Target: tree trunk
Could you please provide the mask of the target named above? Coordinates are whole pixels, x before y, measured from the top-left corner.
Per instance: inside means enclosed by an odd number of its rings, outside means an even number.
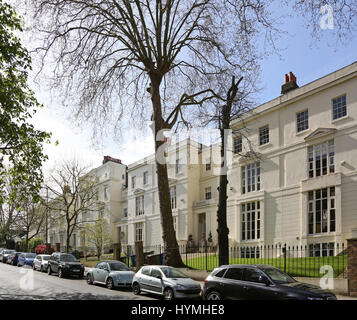
[[[224,265],[229,264],[229,242],[228,238],[229,230],[227,226],[227,188],[228,182],[227,175],[226,171],[223,171],[220,176],[219,191],[219,200],[217,216],[218,230],[217,228],[218,236],[219,260],[219,265]],[[225,155],[225,147],[227,142],[224,134],[224,130],[221,130],[221,153],[222,159]],[[221,168],[223,170],[226,168]]]
[[[70,237],[71,236],[70,227],[71,226],[67,225],[66,240],[66,253],[69,253]]]
[[[168,265],[176,267],[183,267],[184,265],[180,254],[175,232],[174,227],[171,206],[169,191],[169,186],[167,170],[167,165],[159,163],[157,158],[156,161],[156,165],[158,181],[158,188],[161,222],[162,230],[162,234],[167,260],[166,259]],[[164,129],[164,122],[162,118],[162,111],[160,93],[160,89],[161,77],[159,76],[151,75],[151,96],[153,107],[153,113],[155,128],[155,155],[164,142],[165,141],[157,141],[156,137],[158,132]]]

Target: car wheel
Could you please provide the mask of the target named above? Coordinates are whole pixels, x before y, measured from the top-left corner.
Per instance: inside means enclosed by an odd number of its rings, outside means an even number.
[[[32,266],[34,271],[36,270],[35,264],[32,265],[34,266]]]
[[[48,275],[51,275],[52,273],[51,267],[49,266],[48,265],[48,270],[47,271]]]
[[[64,276],[63,277],[63,272],[61,268],[59,268],[58,272],[58,276],[59,278],[63,278]]]
[[[222,297],[220,293],[216,291],[212,291],[210,292],[206,295],[205,300],[222,300]]]
[[[135,282],[132,286],[133,291],[134,295],[139,295],[141,291],[139,283]]]
[[[106,285],[108,289],[112,290],[114,289],[114,285],[113,280],[112,278],[108,278],[106,282]]]
[[[174,294],[172,289],[170,288],[165,288],[164,293],[164,299],[167,300],[173,300],[174,298]]]
[[[88,273],[86,279],[87,277],[87,282],[90,286],[91,285],[93,284],[93,280],[91,275],[89,274]]]

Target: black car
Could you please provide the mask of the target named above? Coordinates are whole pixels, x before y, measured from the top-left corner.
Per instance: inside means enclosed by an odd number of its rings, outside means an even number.
[[[78,276],[79,278],[83,278],[85,268],[72,254],[56,252],[51,255],[51,256],[48,262],[47,271],[48,274],[57,273],[60,278],[68,276]]]
[[[331,292],[321,289],[320,287],[298,282],[294,279],[279,269],[268,265],[226,265],[215,269],[205,280],[202,295],[205,300],[220,300],[224,299],[235,300],[336,300],[336,296]]]

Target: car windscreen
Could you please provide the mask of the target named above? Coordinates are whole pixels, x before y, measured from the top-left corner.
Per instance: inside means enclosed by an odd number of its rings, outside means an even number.
[[[172,268],[164,267],[160,267],[161,271],[164,273],[167,278],[188,278],[188,276],[184,274],[180,271],[176,269]]]
[[[65,262],[77,262],[77,260],[73,255],[69,254],[67,255],[61,255],[60,257],[60,261]]]
[[[263,270],[273,281],[278,283],[280,284],[297,282],[294,279],[279,269],[267,268]]]
[[[32,253],[29,253],[25,254],[25,257],[28,258],[35,258],[36,256],[36,254]]]
[[[42,256],[42,259],[46,261],[50,259],[50,256]]]
[[[112,271],[130,271],[130,267],[129,269],[125,264],[119,263],[109,263],[110,269]]]
[[[16,252],[12,250],[7,250],[2,253],[4,254],[10,254]]]

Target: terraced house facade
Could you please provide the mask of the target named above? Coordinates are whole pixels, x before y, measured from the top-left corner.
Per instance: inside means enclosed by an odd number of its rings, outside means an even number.
[[[357,234],[357,62],[299,88],[294,74],[286,75],[281,96],[257,107],[244,117],[244,129],[241,121],[231,123],[233,132],[243,132],[232,137],[233,159],[228,175],[228,222],[230,243],[251,246],[284,243],[308,246],[311,255],[333,255],[335,243],[342,243]],[[186,244],[189,238],[196,244],[212,235],[212,240],[216,243],[218,191],[219,177],[213,171],[212,152],[217,151],[218,146],[208,147],[188,139],[177,144],[171,145],[168,152],[169,161],[168,170],[171,200],[177,238],[180,244]],[[154,156],[150,156],[127,167],[119,163],[111,162],[119,168],[113,177],[114,181],[110,197],[113,204],[108,211],[114,241],[132,245],[137,241],[143,241],[145,247],[162,244],[158,195]],[[104,194],[105,182],[99,189]]]

